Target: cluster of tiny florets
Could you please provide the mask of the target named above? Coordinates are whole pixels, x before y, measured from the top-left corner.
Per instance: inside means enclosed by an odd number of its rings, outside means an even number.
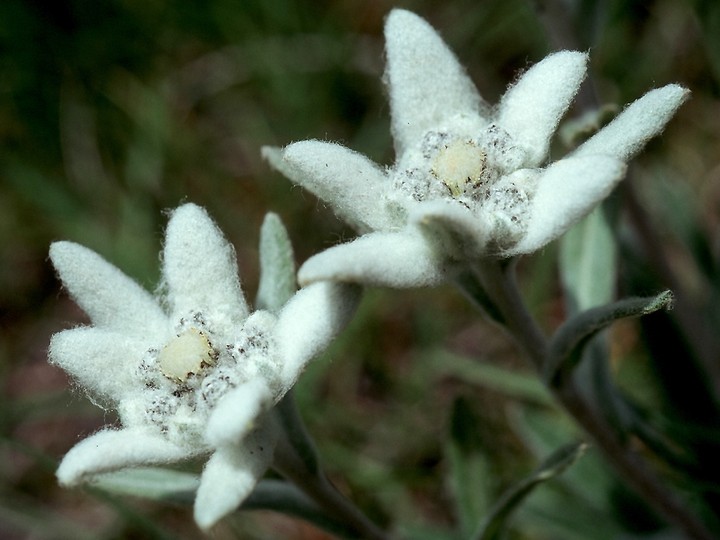
[[[529,205],[535,187],[523,177],[519,182],[514,173],[522,169],[526,158],[526,152],[515,143],[510,135],[497,124],[491,124],[482,128],[440,129],[428,131],[416,147],[405,151],[392,175],[393,185],[417,202],[442,199],[454,201],[465,206],[498,230],[491,233],[498,245],[512,244],[521,238],[526,230]]]
[[[196,444],[202,441],[202,431],[208,417],[221,398],[234,388],[258,375],[262,375],[271,381],[277,373],[276,361],[273,357],[269,321],[261,317],[250,318],[231,342],[218,336],[207,323],[208,318],[202,312],[196,312],[181,318],[175,328],[176,336],[163,346],[147,349],[136,368],[135,375],[142,390],[135,405],[120,412],[127,424],[140,423],[153,426],[161,433],[178,444]],[[182,370],[168,372],[167,362],[180,362]],[[187,365],[191,365],[197,368],[184,374]],[[194,359],[182,358],[187,354],[200,356]]]

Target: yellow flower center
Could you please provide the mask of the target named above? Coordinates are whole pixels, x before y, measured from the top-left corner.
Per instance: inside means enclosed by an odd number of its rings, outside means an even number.
[[[205,334],[195,328],[190,328],[173,339],[159,352],[158,361],[161,372],[170,379],[176,382],[185,382],[190,375],[199,373],[203,367],[215,364],[215,352]]]
[[[446,185],[453,197],[458,197],[464,194],[468,188],[478,187],[482,182],[482,177],[485,170],[487,159],[486,155],[473,141],[454,140],[441,148],[433,161],[431,170],[432,174]]]

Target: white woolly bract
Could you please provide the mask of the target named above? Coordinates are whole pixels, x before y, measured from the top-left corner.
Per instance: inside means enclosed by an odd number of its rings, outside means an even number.
[[[62,241],[52,243],[50,250],[50,258],[63,284],[72,298],[88,315],[95,326],[104,328],[142,338],[151,335],[162,334],[165,330],[165,315],[151,294],[93,251],[72,242]]]
[[[65,370],[92,395],[101,397],[118,411],[123,427],[117,430],[108,429],[84,439],[67,453],[56,474],[65,486],[90,481],[99,474],[129,467],[174,463],[194,456],[213,454],[200,483],[196,505],[197,522],[205,528],[239,505],[265,471],[273,454],[276,437],[265,413],[285,395],[311,357],[321,351],[348,321],[359,299],[355,287],[329,284],[312,287],[293,296],[277,314],[261,310],[249,314],[237,273],[234,251],[204,209],[188,203],[171,213],[163,254],[161,298],[156,298],[92,251],[69,242],[54,243],[50,255],[66,288],[91,317],[94,326],[62,331],[52,338],[48,359]]]
[[[452,52],[433,28],[423,19],[408,11],[396,9],[391,12],[386,21],[385,28],[387,63],[385,77],[390,99],[392,129],[396,153],[400,155],[421,138],[424,133],[456,115],[470,115],[481,117],[480,113],[485,107],[480,96],[471,80]]]
[[[240,443],[236,445],[222,447],[212,455],[206,464],[201,477],[201,482],[196,495],[194,510],[195,521],[204,530],[209,529],[223,517],[236,509],[250,494],[271,463],[276,442],[276,435],[271,429],[264,429],[252,434]]]
[[[193,204],[185,204],[174,211],[168,224],[163,254],[163,276],[167,290],[168,300],[173,318],[182,317],[193,311],[212,312],[217,322],[231,328],[240,324],[248,316],[248,308],[240,285],[234,249],[225,239],[220,231],[202,208]]]
[[[275,156],[268,162],[322,200],[332,201],[334,210],[341,218],[355,226],[361,231],[389,228],[397,224],[386,211],[384,203],[389,186],[385,171],[366,157],[337,144],[311,140],[296,143],[288,146],[277,155],[266,148],[264,156]]]
[[[574,51],[562,51],[551,55],[533,66],[520,78],[516,84],[510,87],[501,100],[497,117],[497,123],[525,148],[528,154],[527,168],[541,165],[546,157],[551,139],[561,118],[570,105],[585,74],[588,58],[587,54]]]
[[[161,436],[141,427],[127,429],[113,430],[103,430],[85,439],[76,445],[65,455],[56,473],[60,483],[69,486],[89,480],[95,475],[124,468],[137,466],[165,464],[189,458],[195,454],[193,450],[176,445]]]
[[[611,123],[564,160],[545,166],[551,139],[586,74],[587,53],[559,50],[529,68],[510,86],[495,109],[486,105],[452,52],[427,22],[410,12],[398,9],[389,14],[385,27],[387,62],[385,81],[388,87],[396,158],[394,166],[383,169],[362,156],[336,144],[310,140],[291,144],[282,151],[267,151],[271,165],[331,205],[339,215],[364,235],[359,239],[333,247],[308,259],[297,273],[301,284],[332,280],[393,287],[416,287],[436,284],[449,277],[461,265],[488,259],[532,253],[560,236],[604,199],[623,177],[624,163],[662,129],[688,94],[684,88],[674,84],[650,92],[632,104]]]
[[[250,432],[257,427],[256,423],[261,414],[273,405],[275,397],[264,380],[257,378],[241,384],[223,396],[217,404],[209,420],[205,433],[207,441],[215,447],[237,444]]]
[[[600,154],[612,156],[622,160],[628,160],[643,148],[647,141],[659,134],[678,109],[688,99],[690,91],[676,84],[670,84],[661,88],[652,90],[626,107],[613,121],[580,146],[572,155],[581,156]]]

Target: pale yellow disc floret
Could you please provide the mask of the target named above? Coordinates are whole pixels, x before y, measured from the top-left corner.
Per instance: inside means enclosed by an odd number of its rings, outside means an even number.
[[[173,339],[159,352],[158,360],[160,369],[165,376],[177,382],[184,382],[190,375],[199,373],[204,366],[213,365],[215,356],[214,351],[207,337],[196,328],[190,328]]]
[[[476,187],[480,185],[486,162],[486,155],[473,141],[454,140],[440,149],[432,164],[432,173],[448,187],[453,197],[458,197],[465,193],[466,187]]]

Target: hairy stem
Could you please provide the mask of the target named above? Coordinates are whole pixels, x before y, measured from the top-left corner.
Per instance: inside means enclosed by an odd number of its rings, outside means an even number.
[[[282,411],[279,419],[282,426],[282,434],[275,452],[273,468],[298,487],[330,517],[343,524],[349,530],[353,531],[352,538],[371,540],[388,540],[392,538],[371,521],[348,499],[340,493],[330,481],[320,466],[312,441],[309,437],[291,395],[287,395],[281,407]]]
[[[566,378],[558,388],[549,388],[559,402],[593,440],[624,480],[662,516],[669,522],[684,531],[688,538],[699,540],[711,540],[715,537],[662,481],[641,456],[628,447],[600,414],[590,404],[584,397],[572,378]],[[485,260],[475,270],[477,277],[490,298],[501,314],[506,327],[541,375],[548,358],[548,340],[526,307],[516,283],[513,263]]]
[[[650,225],[648,217],[638,199],[637,192],[628,172],[628,178],[623,182],[622,187],[631,224],[635,228],[646,255],[652,266],[668,288],[672,289],[676,298],[675,318],[709,378],[709,386],[716,400],[720,400],[720,365],[717,361],[720,345],[715,337],[715,330],[702,316],[696,302],[670,263],[662,241]],[[567,5],[561,0],[533,0],[540,20],[547,30],[548,38],[554,48],[582,50],[587,48],[588,43],[579,43],[577,32]],[[600,101],[594,79],[591,75],[580,88],[574,104],[583,111],[594,110],[599,107]],[[694,298],[708,297],[708,286],[703,282],[703,291]],[[594,9],[598,11],[606,8],[601,3]]]

